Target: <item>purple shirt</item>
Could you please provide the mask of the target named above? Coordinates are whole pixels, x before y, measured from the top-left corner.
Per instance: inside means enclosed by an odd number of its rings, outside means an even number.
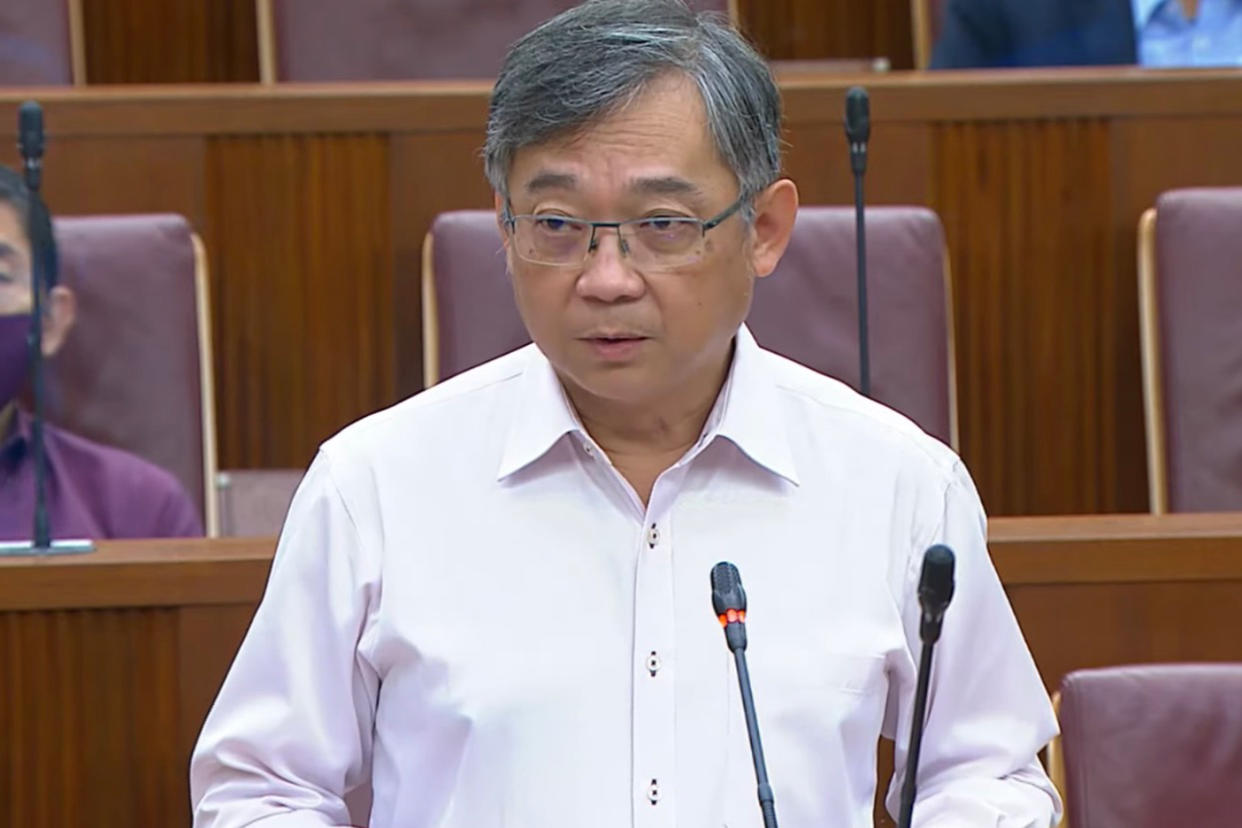
[[[93,539],[203,536],[200,515],[177,480],[168,472],[128,452],[94,443],[46,424],[44,428],[47,464],[47,501],[52,539],[82,538]],[[30,444],[30,418],[19,408],[9,434],[0,445],[0,540],[30,540],[33,527],[34,465]]]

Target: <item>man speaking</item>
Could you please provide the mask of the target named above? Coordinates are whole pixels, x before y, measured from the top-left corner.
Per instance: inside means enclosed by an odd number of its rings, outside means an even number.
[[[546,23],[513,45],[492,93],[485,157],[517,304],[534,344],[467,372],[346,429],[322,446],[291,506],[262,604],[205,726],[190,769],[198,827],[369,825],[373,828],[717,828],[761,825],[742,704],[710,599],[708,572],[722,558],[738,563],[750,597],[750,670],[777,808],[785,828],[870,825],[879,735],[898,739],[897,772],[903,771],[919,651],[917,582],[924,549],[941,542],[957,550],[957,598],[947,614],[931,686],[914,821],[917,826],[1049,826],[1060,804],[1035,755],[1056,731],[1048,700],[987,555],[984,514],[959,458],[901,416],[759,346],[744,326],[755,280],[772,273],[789,239],[798,205],[796,185],[780,174],[780,97],[764,62],[733,29],[674,0],[592,0]]]

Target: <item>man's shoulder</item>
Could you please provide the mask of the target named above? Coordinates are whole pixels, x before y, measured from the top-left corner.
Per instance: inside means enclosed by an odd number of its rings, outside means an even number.
[[[528,345],[447,379],[387,408],[352,423],[325,442],[322,447],[328,454],[351,454],[392,445],[396,441],[439,441],[469,435],[497,413],[496,404],[508,394],[528,363],[533,345]]]
[[[799,419],[813,439],[817,434],[833,435],[836,442],[846,441],[853,447],[872,453],[891,453],[906,460],[915,460],[926,463],[942,474],[951,474],[960,463],[958,456],[945,444],[928,434],[907,416],[859,393],[842,381],[822,374],[770,351],[764,351],[766,370],[771,377],[782,404],[800,413]]]

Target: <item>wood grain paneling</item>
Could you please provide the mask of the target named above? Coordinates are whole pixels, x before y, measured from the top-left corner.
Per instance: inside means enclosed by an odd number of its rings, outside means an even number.
[[[175,629],[172,625],[173,609],[117,609],[102,611],[49,611],[0,614],[0,675],[4,675],[4,692],[0,696],[0,733],[5,734],[4,750],[0,750],[0,822],[6,825],[51,828],[74,825],[183,825],[188,793],[183,762],[176,743],[178,696]]]
[[[953,260],[962,454],[984,494],[985,504],[995,514],[1103,512],[1142,508],[1142,503],[1119,503],[1111,463],[1117,405],[1117,379],[1112,347],[1117,320],[1113,304],[1116,252],[1110,232],[1109,124],[1102,120],[1072,119],[1046,122],[950,123],[934,127],[933,204],[944,222]]]
[[[870,0],[864,3],[853,0],[739,0],[738,7],[741,26],[767,58],[777,60],[796,60],[887,57],[894,69],[911,69],[914,64],[910,0]]]
[[[205,239],[214,273],[212,288],[220,463],[222,468],[305,467],[319,443],[348,423],[394,401],[393,290],[393,253],[389,233],[389,164],[386,137],[366,134],[211,138],[208,146]]]
[[[255,8],[253,0],[81,0],[88,83],[95,84],[257,81],[259,77]]]

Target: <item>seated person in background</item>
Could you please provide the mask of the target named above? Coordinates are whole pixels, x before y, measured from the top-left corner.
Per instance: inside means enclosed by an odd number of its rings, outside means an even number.
[[[1242,0],[947,0],[931,64],[932,69],[1137,64],[1147,67],[1205,67],[1242,65]]]
[[[47,499],[52,538],[82,537],[91,538],[198,536],[204,534],[198,512],[177,480],[168,472],[121,450],[99,445],[46,424],[44,428],[47,464]],[[27,228],[29,194],[18,174],[0,166],[0,540],[29,540],[33,528],[34,464],[30,444],[30,417],[16,402],[29,374],[28,344],[32,307],[31,250]],[[57,352],[73,325],[76,301],[69,287],[52,284],[45,297],[43,352],[49,358]],[[55,260],[54,242],[48,256]]]

